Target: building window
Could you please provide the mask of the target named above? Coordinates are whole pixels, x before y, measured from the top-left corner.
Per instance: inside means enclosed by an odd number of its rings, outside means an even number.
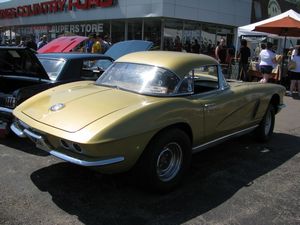
[[[144,22],[144,40],[151,41],[153,42],[153,49],[160,49],[161,37],[161,20],[159,19],[145,19]]]
[[[110,37],[110,21],[104,21],[103,24],[103,32],[99,34],[102,36],[103,39],[105,35],[106,36]]]
[[[165,21],[164,32],[164,50],[178,51],[182,51],[182,47],[183,27],[183,22],[180,20],[173,20],[169,19]]]
[[[128,36],[127,34],[128,40],[141,40],[142,38],[142,20],[136,20],[130,21],[129,19],[128,24]]]
[[[189,52],[198,53],[200,52],[200,43],[201,35],[200,31],[201,27],[199,23],[191,22],[187,22],[189,21],[185,22],[184,23],[183,36],[182,38],[183,48],[185,52]]]
[[[203,24],[202,26],[201,35],[201,39],[200,48],[201,53],[206,54],[212,56],[214,56],[214,50],[216,46],[216,39],[217,41],[216,32],[216,26],[208,24]]]
[[[125,22],[123,21],[112,21],[111,24],[111,35],[112,43],[115,43],[120,41],[124,41],[125,39]]]

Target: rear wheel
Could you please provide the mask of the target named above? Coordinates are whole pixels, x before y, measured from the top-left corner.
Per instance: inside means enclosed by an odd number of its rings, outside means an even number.
[[[255,134],[258,140],[263,142],[268,141],[273,133],[274,126],[275,122],[275,111],[274,106],[270,104],[258,128],[255,130]]]
[[[149,189],[161,192],[166,192],[171,190],[177,186],[182,179],[184,174],[189,167],[191,158],[191,142],[189,138],[186,133],[179,129],[170,129],[162,132],[155,136],[151,141],[145,150],[138,164],[140,165],[137,168],[140,179],[145,187]]]

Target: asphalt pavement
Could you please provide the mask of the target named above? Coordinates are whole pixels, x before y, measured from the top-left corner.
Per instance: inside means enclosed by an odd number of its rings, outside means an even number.
[[[153,194],[139,189],[128,175],[102,175],[88,169],[67,163],[53,157],[44,152],[33,147],[32,143],[15,137],[0,140],[0,225],[7,225],[39,224],[48,225],[75,225],[79,224],[96,225],[172,225],[185,224],[192,225],[223,224],[262,225],[300,224],[300,99],[285,96],[284,100],[287,107],[276,116],[275,133],[270,142],[264,144],[258,143],[249,135],[232,140],[194,155],[191,169],[182,185],[174,192],[164,195]]]

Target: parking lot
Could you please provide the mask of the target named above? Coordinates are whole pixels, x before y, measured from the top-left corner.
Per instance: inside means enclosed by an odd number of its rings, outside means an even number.
[[[271,141],[265,144],[257,143],[250,134],[227,142],[194,155],[192,166],[183,184],[174,192],[164,195],[159,195],[141,190],[134,184],[139,181],[135,181],[128,175],[102,175],[82,167],[61,161],[34,147],[30,142],[13,137],[0,140],[0,225],[23,224],[44,224],[42,225],[67,224],[132,225],[155,224],[160,225],[195,224],[259,224],[300,224],[300,104],[300,99],[284,98],[287,107],[276,117],[275,133]]]

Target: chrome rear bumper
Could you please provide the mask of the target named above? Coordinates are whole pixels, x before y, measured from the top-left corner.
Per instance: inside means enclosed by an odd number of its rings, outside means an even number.
[[[54,150],[50,150],[49,153],[54,156],[68,162],[82,166],[90,167],[95,166],[102,166],[109,165],[117,163],[124,161],[124,157],[121,156],[107,159],[99,160],[95,161],[91,161],[81,160],[67,155],[56,151]]]
[[[0,107],[0,112],[11,114],[12,114],[13,110],[13,109],[6,108],[4,107]]]
[[[65,161],[82,166],[90,167],[97,166],[104,166],[113,164],[121,162],[125,160],[124,156],[120,156],[109,158],[98,160],[85,160],[79,159],[74,157],[60,152],[56,150],[50,145],[46,142],[46,141],[42,136],[31,131],[27,128],[22,129],[14,122],[11,126],[11,130],[18,136],[23,138],[27,137],[33,141],[36,145],[36,147],[42,150],[46,151],[52,155]]]

